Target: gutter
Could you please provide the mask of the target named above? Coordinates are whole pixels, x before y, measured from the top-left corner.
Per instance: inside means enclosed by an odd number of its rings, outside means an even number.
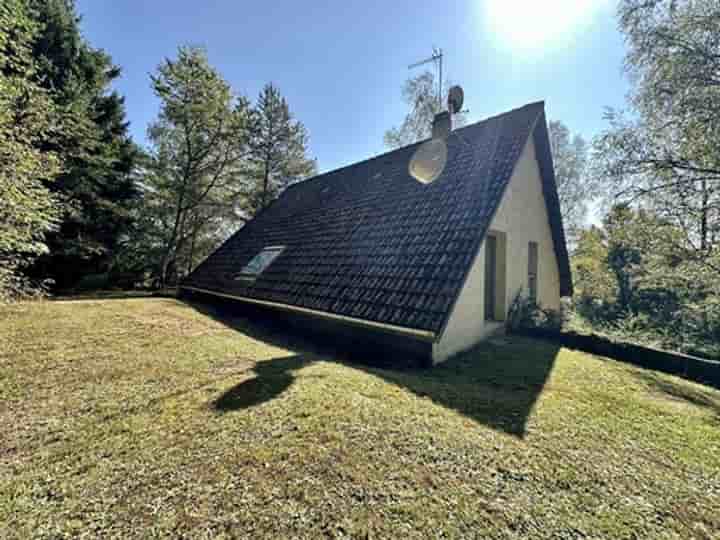
[[[297,313],[326,320],[341,322],[352,325],[418,339],[425,341],[432,342],[436,341],[436,335],[434,332],[395,325],[382,323],[306,308],[283,303],[261,300],[240,296],[233,295],[195,287],[182,285],[177,288],[230,299],[252,304],[275,308],[284,311]]]

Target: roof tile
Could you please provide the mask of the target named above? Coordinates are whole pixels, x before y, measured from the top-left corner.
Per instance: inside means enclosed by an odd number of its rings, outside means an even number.
[[[229,239],[185,280],[185,285],[257,299],[274,301],[338,314],[436,332],[442,329],[526,141],[534,133],[543,155],[549,156],[546,129],[531,131],[540,119],[544,123],[543,104],[535,103],[452,132],[447,140],[448,158],[446,169],[434,182],[423,186],[408,174],[409,161],[418,145],[413,145],[303,181],[287,189],[282,196]],[[565,290],[571,286],[551,163],[539,157],[548,207]],[[267,245],[282,245],[286,248],[254,283],[233,279],[252,257]]]

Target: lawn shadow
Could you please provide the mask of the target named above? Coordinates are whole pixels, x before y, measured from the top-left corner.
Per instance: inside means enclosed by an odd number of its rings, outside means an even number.
[[[60,292],[46,299],[50,302],[55,302],[90,301],[110,300],[119,299],[137,299],[160,298],[176,298],[176,293],[172,290],[153,291],[135,290],[96,290],[98,291]]]
[[[275,358],[257,363],[253,368],[256,376],[243,381],[226,391],[212,403],[212,407],[219,412],[227,412],[249,408],[270,400],[280,395],[292,385],[295,379],[292,371],[299,370],[313,361],[305,354],[296,354],[287,357]]]
[[[675,382],[668,376],[662,376],[655,372],[644,370],[633,370],[633,374],[637,379],[646,384],[649,389],[671,399],[682,401],[692,405],[706,409],[720,419],[720,399],[713,395],[713,392],[696,387],[693,383],[687,382],[683,380],[682,383]]]
[[[528,420],[553,368],[560,347],[550,342],[520,337],[492,339],[435,367],[427,369],[402,367],[395,353],[387,361],[388,353],[374,347],[362,348],[341,344],[331,335],[308,335],[286,324],[283,319],[255,313],[251,317],[227,304],[189,302],[189,306],[239,332],[270,344],[292,350],[295,355],[259,362],[254,369],[258,376],[245,381],[230,389],[214,402],[215,410],[222,411],[242,409],[277,397],[295,381],[292,372],[322,357],[361,370],[461,414],[483,425],[520,438],[526,436]]]
[[[474,348],[430,369],[403,371],[357,366],[415,394],[451,409],[488,427],[522,438],[526,435],[528,421],[535,405],[541,394],[551,373],[559,348],[553,344],[513,336],[512,338],[497,338],[483,342]]]

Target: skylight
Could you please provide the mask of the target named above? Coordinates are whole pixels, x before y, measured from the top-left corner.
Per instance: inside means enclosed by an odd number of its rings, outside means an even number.
[[[236,280],[244,280],[253,279],[260,275],[284,250],[286,246],[269,246],[264,248],[249,261],[235,277]]]

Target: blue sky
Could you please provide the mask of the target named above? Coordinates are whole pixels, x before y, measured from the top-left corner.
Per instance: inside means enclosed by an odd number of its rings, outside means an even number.
[[[385,129],[401,122],[406,110],[399,93],[410,63],[428,57],[434,45],[445,50],[445,72],[453,82],[463,85],[470,122],[544,98],[550,119],[558,119],[589,138],[604,128],[603,111],[605,106],[622,107],[627,86],[621,71],[624,46],[616,27],[613,0],[480,0],[450,3],[389,1],[381,2],[249,2],[233,0],[210,0],[203,2],[184,0],[77,0],[84,33],[93,45],[107,50],[124,72],[116,87],[125,97],[134,140],[144,145],[146,126],[157,115],[158,103],[150,90],[149,75],[165,57],[172,57],[180,44],[203,45],[211,61],[238,93],[254,99],[264,83],[273,81],[287,98],[294,113],[310,131],[310,155],[317,158],[321,172],[385,151],[382,140]]]

